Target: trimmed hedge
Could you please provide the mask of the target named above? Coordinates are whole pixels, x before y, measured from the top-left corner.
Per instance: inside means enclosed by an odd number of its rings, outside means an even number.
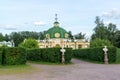
[[[7,65],[12,65],[25,64],[27,59],[26,58],[26,50],[22,48],[5,48],[5,59],[6,57],[5,62]]]
[[[69,63],[71,60],[73,56],[73,52],[72,48],[64,48],[66,49],[65,56],[65,63]]]
[[[0,66],[2,63],[2,58],[3,48],[0,48]]]
[[[73,53],[74,57],[81,58],[82,59],[86,59],[94,61],[104,62],[104,54],[103,47],[95,47],[97,48],[93,48],[83,49],[73,50]],[[117,51],[116,47],[108,47],[108,53],[107,51],[108,55],[108,58],[110,63],[113,62],[117,61],[116,60],[116,51]]]
[[[0,63],[3,65],[14,65],[25,64],[27,60],[26,57],[27,57],[26,52],[26,50],[22,48],[14,47],[11,48],[9,47],[5,48],[0,48]]]
[[[42,49],[31,49],[27,50],[27,59],[33,61],[37,61],[50,62],[57,63],[61,63],[62,52],[61,54],[60,49],[61,48],[44,48]],[[70,48],[66,48],[65,57],[65,63],[69,63],[71,61],[72,55],[72,49]]]

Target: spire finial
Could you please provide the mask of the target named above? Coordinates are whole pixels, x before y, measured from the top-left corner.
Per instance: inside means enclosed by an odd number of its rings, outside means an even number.
[[[57,14],[55,14],[55,18],[54,27],[59,27],[59,21],[58,23],[57,19],[58,21]]]
[[[56,13],[55,15],[55,20],[57,21],[58,20],[57,15]]]

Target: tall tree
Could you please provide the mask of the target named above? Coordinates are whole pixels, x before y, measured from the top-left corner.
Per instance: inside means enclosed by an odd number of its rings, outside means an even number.
[[[15,46],[19,46],[17,45],[22,42],[24,39],[20,34],[16,32],[12,32],[10,35],[11,37],[11,41],[12,39],[15,45]]]
[[[45,39],[45,31],[41,32],[39,32],[38,34],[39,36],[40,41],[41,40]]]
[[[45,31],[41,32],[33,32],[27,31],[24,31],[20,32],[13,32],[10,34],[11,40],[13,40],[15,44],[15,46],[18,46],[19,42],[20,43],[25,39],[31,38],[34,39],[39,40],[37,39],[42,39],[42,41],[45,37],[44,34],[45,36]]]
[[[97,16],[95,21],[96,27],[94,28],[94,32],[91,37],[91,41],[97,38],[101,39],[108,40],[114,45],[115,45],[115,37],[117,29],[116,25],[111,23],[109,23],[106,27],[104,24],[102,20],[100,20],[99,16],[98,18]]]
[[[73,36],[71,31],[69,31],[68,34],[69,34],[69,38],[72,39],[73,39]]]
[[[87,34],[84,34],[81,32],[73,36],[77,39],[85,39],[85,35]]]
[[[9,40],[10,42],[10,37],[7,33],[6,35],[5,33],[4,40],[8,42]]]
[[[24,38],[29,38],[38,39],[38,34],[39,33],[35,32],[23,31],[18,33]]]
[[[94,28],[94,32],[92,36],[91,35],[91,40],[93,40],[97,38],[102,39],[107,39],[107,35],[104,34],[107,34],[107,27],[104,25],[103,20],[99,20],[101,19],[97,16],[95,21],[96,27]]]
[[[115,37],[117,29],[115,24],[109,23],[107,28],[108,32],[107,31],[108,40],[110,40],[113,45],[115,42]]]
[[[3,41],[4,39],[4,37],[2,33],[0,33],[0,41]]]
[[[120,30],[118,30],[117,32],[116,30],[115,37],[115,46],[119,48],[120,48]]]

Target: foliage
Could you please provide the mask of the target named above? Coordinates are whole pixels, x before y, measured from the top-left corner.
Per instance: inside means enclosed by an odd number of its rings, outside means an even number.
[[[15,46],[19,46],[17,45],[20,44],[24,39],[20,34],[16,32],[12,32],[10,36],[11,37],[11,41],[12,39],[15,44]]]
[[[99,20],[101,19],[97,16],[95,21],[96,27],[94,28],[94,32],[91,37],[91,41],[95,40],[97,38],[101,39],[108,40],[114,45],[115,45],[116,41],[115,42],[116,36],[115,38],[116,34],[117,28],[115,24],[110,23],[106,26],[104,25],[103,20]]]
[[[111,41],[111,42],[114,46],[115,44],[116,40],[115,42],[116,37],[115,37],[117,30],[117,28],[115,24],[109,23],[107,28],[108,32],[107,31],[108,40]]]
[[[120,48],[117,48],[117,52],[116,56],[117,54],[116,58],[116,62],[114,63],[118,63],[116,64],[120,63]]]
[[[27,52],[27,59],[33,61],[40,61],[47,62],[60,63],[61,61],[61,57],[62,53],[60,52],[60,48],[44,48],[42,49],[28,49]],[[66,48],[65,57],[65,63],[69,63],[71,61],[72,55],[72,49],[70,48]]]
[[[116,30],[115,41],[115,47],[116,45],[119,49],[120,47],[120,30],[118,30],[117,32]]]
[[[38,34],[39,36],[40,41],[41,40],[45,39],[45,35],[46,31],[42,31],[44,32],[39,32]]]
[[[11,41],[10,38],[10,36],[6,34],[5,33],[4,40],[4,41],[8,41],[6,42]]]
[[[5,47],[1,47],[0,50],[1,50],[0,53],[0,61],[3,61],[1,62],[3,66],[4,65],[12,65],[25,64],[26,62],[26,58],[27,54],[26,56],[26,50],[22,48],[15,48]],[[1,57],[1,55],[2,55],[2,56]]]
[[[82,49],[75,50],[73,51],[73,55],[78,58],[91,60],[94,61],[104,62],[104,56],[103,47],[96,47],[96,48]],[[117,52],[116,47],[108,47],[108,58],[110,63],[117,61],[116,60],[116,50]]]
[[[4,35],[3,37],[2,33],[0,33],[0,41],[3,41],[4,39]]]
[[[3,48],[0,47],[0,66],[2,63],[2,58]]]
[[[68,34],[69,34],[69,38],[72,39],[73,39],[73,36],[71,31],[69,31]]]
[[[108,47],[108,56],[109,62],[115,62],[117,57],[117,48],[115,47]]]
[[[100,47],[107,46],[111,46],[113,45],[109,42],[111,41],[106,40],[102,40],[97,38],[96,39],[90,42],[90,47],[98,47],[102,46]]]
[[[45,38],[44,33],[45,35],[45,31],[41,32],[33,32],[27,31],[23,31],[21,32],[13,32],[9,35],[5,35],[5,39],[6,41],[9,40],[13,40],[15,44],[15,46],[17,46],[22,42],[23,42],[24,39],[32,38],[35,39],[42,39],[43,40]]]
[[[85,35],[87,34],[82,34],[81,32],[79,33],[73,36],[75,36],[75,39],[85,39]]]
[[[71,60],[73,55],[73,52],[71,48],[64,48],[66,49],[65,56],[65,63],[70,63]]]
[[[107,27],[104,25],[103,20],[102,22],[98,16],[97,16],[95,21],[96,27],[94,28],[94,32],[92,36],[91,37],[92,41],[93,40],[97,38],[103,39],[107,39],[107,36],[104,34],[107,34]]]
[[[27,54],[26,56],[26,50],[22,48],[5,48],[5,59],[6,57],[5,62],[7,65],[12,65],[25,64],[26,62],[26,58]]]
[[[21,44],[20,42],[19,47],[22,47],[28,49],[35,48],[39,48],[38,43],[35,39],[34,39],[28,38],[30,39],[25,39]]]
[[[31,32],[27,31],[23,31],[18,33],[22,36],[24,37],[22,38],[29,38],[38,39],[38,35],[39,36],[37,32]]]

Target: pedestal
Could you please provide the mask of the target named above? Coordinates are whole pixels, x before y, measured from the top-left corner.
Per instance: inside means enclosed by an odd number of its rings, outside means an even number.
[[[107,54],[104,54],[104,64],[108,64],[108,58]]]
[[[65,61],[64,56],[62,53],[62,63],[63,65]]]

